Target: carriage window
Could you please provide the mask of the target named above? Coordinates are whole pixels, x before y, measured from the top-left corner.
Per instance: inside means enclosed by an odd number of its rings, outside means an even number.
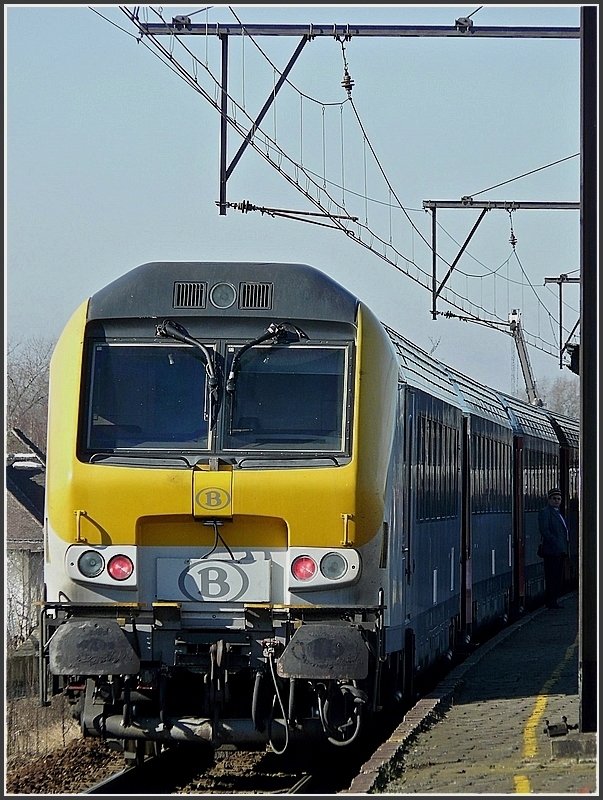
[[[285,451],[343,451],[345,447],[346,400],[348,380],[348,350],[340,346],[306,346],[255,346],[243,353],[237,373],[236,389],[227,399],[224,427],[224,449],[263,449]],[[237,348],[228,347],[227,375]]]
[[[101,451],[141,449],[208,449],[208,438],[206,371],[202,354],[194,348],[172,344],[167,345],[97,344],[93,349],[85,442],[86,449]]]
[[[439,519],[456,516],[458,507],[459,431],[439,420],[420,415],[417,454],[417,520]]]

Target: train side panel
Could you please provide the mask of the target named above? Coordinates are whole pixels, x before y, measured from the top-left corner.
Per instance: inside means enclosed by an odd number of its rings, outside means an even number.
[[[471,422],[470,453],[472,568],[472,593],[473,607],[472,620],[474,630],[509,617],[512,592],[513,563],[512,498],[512,438],[510,430],[473,414]]]
[[[462,541],[461,535],[460,472],[460,442],[462,426],[462,416],[459,409],[416,388],[412,393],[414,415],[411,447],[409,529],[409,579],[406,605],[407,627],[411,632],[416,668],[425,670],[451,653],[455,647],[460,623]]]

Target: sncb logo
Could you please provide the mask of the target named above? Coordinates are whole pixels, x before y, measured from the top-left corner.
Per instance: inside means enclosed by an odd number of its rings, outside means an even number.
[[[209,487],[198,492],[195,498],[196,504],[207,510],[220,510],[226,508],[230,503],[230,494],[221,488],[213,487]]]

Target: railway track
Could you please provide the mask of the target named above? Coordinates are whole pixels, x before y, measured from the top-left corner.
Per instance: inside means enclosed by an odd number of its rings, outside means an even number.
[[[342,792],[348,789],[361,767],[388,737],[399,718],[391,719],[377,729],[367,739],[344,748],[304,745],[293,746],[283,755],[269,751],[226,749],[217,751],[196,745],[166,751],[156,756],[147,758],[141,765],[126,768],[89,788],[85,794],[108,794],[125,796],[139,794],[291,794],[307,793],[327,795]]]
[[[217,790],[234,794],[251,793],[274,794],[296,794],[307,789],[314,779],[312,773],[292,769],[290,764],[280,764],[274,754],[252,751],[237,751],[210,753],[203,748],[192,747],[186,752],[167,752],[146,759],[142,764],[129,766],[90,787],[84,794],[131,795],[135,794],[208,793]]]
[[[282,755],[263,750],[248,751],[224,748],[216,751],[210,746],[181,744],[163,751],[153,758],[148,757],[137,767],[134,759],[131,767],[124,769],[123,754],[114,752],[100,739],[73,741],[39,764],[31,764],[26,770],[28,777],[18,775],[14,767],[10,772],[6,785],[11,793],[53,794],[60,793],[129,795],[140,794],[295,794],[299,793],[336,794],[348,791],[363,765],[367,763],[411,709],[405,709],[400,705],[381,718],[363,740],[344,748],[294,744]],[[431,690],[446,674],[447,670],[418,688],[417,700]],[[448,668],[465,660],[460,655]]]

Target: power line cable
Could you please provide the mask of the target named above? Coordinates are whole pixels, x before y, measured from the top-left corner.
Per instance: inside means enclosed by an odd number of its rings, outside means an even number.
[[[366,142],[369,147],[385,181],[391,194],[395,197],[397,203],[396,205],[383,201],[379,201],[372,198],[364,198],[371,201],[391,208],[394,207],[399,208],[403,211],[412,227],[429,248],[432,249],[430,244],[420,231],[414,224],[408,215],[407,210],[397,196],[377,156],[376,152],[367,135],[363,124],[350,96],[349,98],[358,123]],[[346,101],[339,103],[328,104],[311,97],[302,92],[292,83],[288,79],[286,82],[301,96],[323,106],[323,119],[324,117],[324,105],[338,105],[342,106]],[[323,173],[322,176],[306,167],[302,167],[303,172],[311,174],[322,179],[324,189],[327,183],[337,188],[343,189],[342,186],[333,181],[328,181]],[[282,74],[252,36],[250,40],[277,74]],[[456,273],[468,277],[482,278],[495,273],[503,267],[505,262],[495,270],[491,271],[485,275],[477,275],[466,272],[458,267]],[[244,28],[244,23],[229,5],[229,9],[239,24]],[[340,42],[342,47],[344,64],[344,73],[348,68],[343,43]],[[196,60],[196,57],[188,47],[178,40],[191,57]],[[439,254],[437,254],[443,263],[450,267],[449,262]],[[364,197],[360,194],[348,189],[348,193],[358,197]],[[152,10],[165,22],[161,14],[154,9]],[[218,83],[217,78],[212,76],[217,85]],[[480,7],[472,13],[474,14],[483,7]],[[339,205],[339,208],[344,209],[344,205]],[[540,166],[536,171],[545,168]],[[520,282],[511,281],[519,285]],[[442,225],[440,229],[445,230]],[[468,300],[468,298],[462,298]]]
[[[303,166],[295,163],[268,135],[261,131],[265,139],[265,144],[268,148],[268,152],[264,153],[254,141],[250,141],[250,145],[275,168],[298,190],[304,194],[306,198],[333,220],[334,224],[332,227],[337,227],[349,236],[353,236],[356,241],[424,287],[429,289],[429,284],[412,275],[408,269],[408,263],[412,265],[429,280],[430,276],[416,262],[400,253],[392,245],[387,243],[366,226],[358,225],[359,229],[363,229],[371,235],[372,239],[376,239],[384,246],[384,250],[388,248],[407,262],[407,270],[401,269],[396,261],[377,251],[370,245],[365,242],[333,217],[331,212],[324,208],[320,201],[314,198],[303,189],[300,184],[280,168],[280,164],[276,164],[271,158],[269,152],[271,147],[306,176],[309,181],[314,184],[318,191],[323,193],[336,208],[346,211],[344,207],[333,198],[322,188],[311,179]],[[187,70],[174,59],[172,49],[168,52],[159,42],[140,27],[137,16],[124,7],[120,7],[133,23],[137,25],[142,34],[148,35],[154,46],[163,54],[164,58],[159,58],[194,89],[200,93],[221,113],[221,109],[214,98],[213,100],[208,93],[200,87],[195,77],[193,78]],[[391,192],[398,202],[399,206],[404,212],[413,228],[431,250],[429,243],[410,219],[405,209],[400,202],[381,166],[375,152],[367,138],[364,129],[357,113],[354,108],[360,126],[371,149],[374,157]],[[494,312],[487,310],[447,287],[445,291],[462,301],[461,305],[442,295],[443,301],[469,314],[462,304],[464,302],[470,303],[473,307],[500,320],[501,318]],[[248,134],[232,117],[227,116],[227,120],[241,136]],[[471,319],[493,327],[497,324],[481,319],[473,314]],[[217,80],[206,66],[202,65],[213,79],[215,84],[220,86]],[[198,61],[188,48],[178,39],[180,43],[196,62]],[[536,337],[545,345],[552,346],[540,337]],[[229,97],[233,105],[237,106],[235,98]],[[532,343],[532,345],[547,352],[544,348]],[[161,17],[155,9],[150,9]]]
[[[345,104],[346,100],[329,102],[319,100],[303,92],[288,79],[284,81],[302,97],[320,106],[341,106]],[[273,62],[263,49],[257,42],[254,37],[246,34],[253,44],[265,59],[280,77],[282,76],[282,72]],[[244,30],[245,26],[241,19],[235,12],[232,6],[228,6],[229,10],[237,21],[242,27]]]
[[[135,35],[123,28],[119,25],[107,17],[102,14],[93,7],[87,7],[92,11],[107,22],[117,28],[124,33],[129,36],[135,39],[139,39]]]
[[[478,195],[520,179],[563,162],[576,157],[580,155],[580,153],[577,153],[563,158],[520,175],[497,184],[477,192],[467,195],[467,197],[474,197]]]
[[[215,7],[213,6],[207,6],[191,13],[187,13],[185,16],[189,18],[199,13],[205,12],[210,10]]]

